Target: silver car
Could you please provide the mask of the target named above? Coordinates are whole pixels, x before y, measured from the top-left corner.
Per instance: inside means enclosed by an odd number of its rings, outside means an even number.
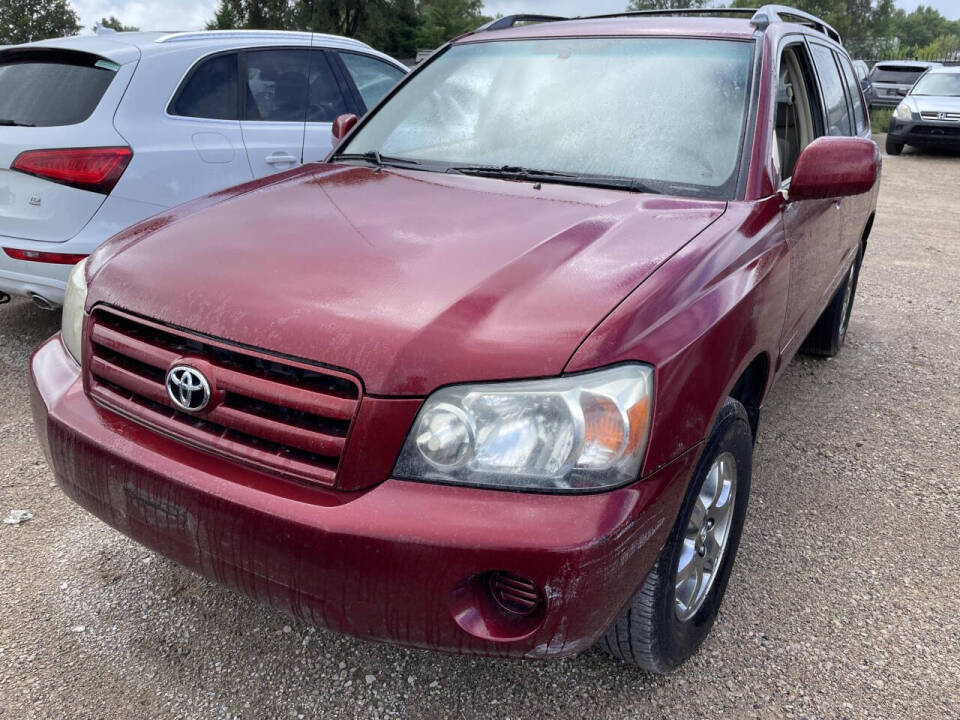
[[[867,77],[869,84],[865,91],[865,96],[869,107],[896,107],[920,76],[929,69],[933,67],[940,67],[942,63],[922,61],[887,61],[875,63]]]
[[[924,147],[935,147],[960,150],[960,67],[937,67],[925,72],[898,105],[891,120],[886,141],[886,152],[891,155],[899,154],[905,145]]]
[[[0,49],[0,304],[11,295],[29,296],[44,309],[61,305],[70,268],[120,229],[196,197],[324,158],[332,147],[331,125],[338,114],[363,114],[406,74],[407,67],[357,40],[315,33],[250,30],[246,31],[106,33],[50,40]]]

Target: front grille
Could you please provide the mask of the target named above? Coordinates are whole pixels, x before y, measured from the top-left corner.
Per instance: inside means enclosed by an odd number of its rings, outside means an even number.
[[[88,323],[87,379],[90,396],[100,404],[153,429],[195,447],[286,476],[327,485],[334,485],[350,427],[360,401],[360,385],[350,375],[271,355],[145,320],[115,310],[97,309]],[[205,374],[213,392],[210,403],[198,413],[180,411],[168,395],[165,383],[167,370],[177,364],[191,365]]]
[[[926,126],[918,125],[913,128],[910,134],[915,136],[943,137],[960,137],[960,126],[955,127],[949,126]]]
[[[935,112],[927,112],[925,111],[920,113],[922,119],[925,120],[939,121],[960,122],[960,112],[947,112],[943,113]]]

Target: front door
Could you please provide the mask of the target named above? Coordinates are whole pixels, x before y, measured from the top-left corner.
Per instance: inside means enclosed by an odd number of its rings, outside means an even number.
[[[841,214],[837,199],[789,200],[789,182],[801,150],[823,132],[825,122],[812,63],[805,43],[798,42],[786,46],[781,55],[778,73],[775,156],[780,167],[781,183],[786,199],[783,208],[783,219],[790,260],[789,294],[781,339],[781,351],[787,358],[795,352],[815,322],[822,308],[821,299],[830,281],[832,258],[840,245]]]

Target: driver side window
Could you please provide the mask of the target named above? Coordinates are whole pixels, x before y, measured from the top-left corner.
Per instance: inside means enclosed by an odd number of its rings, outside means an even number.
[[[781,181],[791,177],[801,150],[822,133],[822,119],[816,94],[811,91],[812,84],[806,52],[801,44],[794,44],[784,49],[780,59],[776,96],[774,159],[780,170]]]

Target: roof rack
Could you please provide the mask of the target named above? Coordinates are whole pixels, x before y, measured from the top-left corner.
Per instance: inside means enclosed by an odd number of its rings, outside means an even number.
[[[820,18],[812,14],[785,5],[768,4],[757,9],[751,20],[751,24],[759,30],[763,30],[773,22],[796,22],[815,29],[836,42],[842,44],[840,35],[833,27]]]
[[[581,19],[600,19],[630,16],[675,16],[690,15],[723,17],[729,15],[753,15],[757,10],[753,8],[678,8],[670,9],[637,10],[591,16],[586,16]]]
[[[556,16],[520,14],[510,15],[491,21],[477,29],[475,33],[512,28],[521,23],[536,23],[582,19],[602,19],[635,16],[708,16],[712,17],[737,16],[750,16],[751,25],[762,31],[775,22],[797,22],[817,30],[837,43],[841,43],[840,35],[834,28],[815,15],[784,5],[769,4],[758,8],[686,8],[655,10],[643,10],[569,18]]]
[[[327,39],[333,39],[361,47],[370,47],[365,43],[356,39],[341,36],[301,31],[267,30],[209,30],[207,31],[181,32],[167,34],[157,38],[155,42],[160,43],[186,42],[216,39],[279,39],[295,37],[302,39],[320,38]]]
[[[479,27],[475,32],[481,32],[508,29],[522,23],[537,23],[567,20],[571,18],[557,16],[529,14],[514,14],[505,16],[501,18],[495,19]]]

